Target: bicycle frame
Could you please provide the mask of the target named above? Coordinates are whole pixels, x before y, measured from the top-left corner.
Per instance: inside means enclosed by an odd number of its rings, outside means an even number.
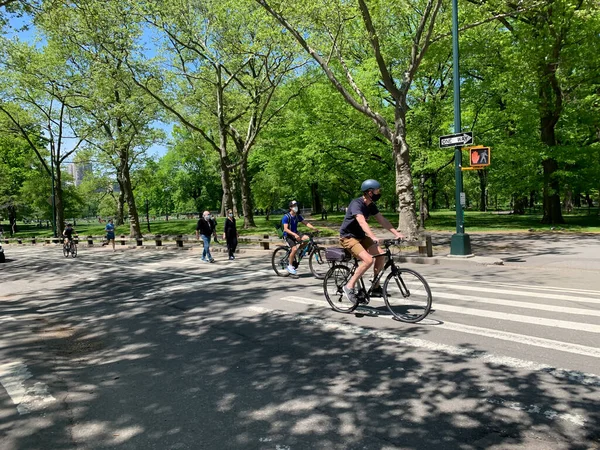
[[[383,276],[387,269],[391,267],[392,273],[396,273],[398,269],[397,268],[394,262],[389,246],[385,246],[385,253],[380,254],[376,255],[372,255],[373,258],[388,257],[388,259],[384,266],[377,275],[372,282],[371,287],[367,290],[362,276],[358,281],[360,288],[360,293],[364,293],[366,295],[366,299],[370,300],[373,288],[379,284]],[[350,272],[350,277],[352,277],[359,265],[359,260],[355,256],[353,259],[353,266]],[[402,295],[406,298],[406,286],[403,286],[403,290]]]

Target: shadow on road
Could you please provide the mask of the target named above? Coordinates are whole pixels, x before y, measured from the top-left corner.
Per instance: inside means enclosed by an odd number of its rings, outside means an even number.
[[[461,449],[518,448],[532,440],[542,444],[540,448],[586,449],[598,444],[598,402],[598,388],[552,378],[541,372],[530,373],[489,362],[475,364],[472,357],[404,348],[373,334],[362,335],[327,326],[327,321],[347,322],[347,317],[315,306],[306,314],[289,314],[254,308],[270,291],[268,276],[260,289],[243,282],[201,286],[187,291],[175,289],[188,282],[168,274],[127,271],[108,266],[98,278],[76,283],[65,282],[65,286],[24,300],[0,303],[3,314],[18,318],[5,324],[16,338],[3,350],[10,359],[35,362],[29,369],[47,384],[57,401],[44,409],[19,417],[10,401],[0,405],[0,441],[10,449],[63,448],[203,448],[375,449],[390,448],[419,449]],[[43,273],[64,276],[64,268],[31,261],[16,275],[24,284]],[[586,414],[594,420],[583,427],[571,427],[544,411],[555,411],[559,404],[567,408],[559,414]],[[427,327],[398,324],[394,332],[403,337],[426,338]],[[466,345],[469,355],[482,351]],[[169,256],[157,255],[153,260],[160,261]],[[324,320],[302,320],[313,316]]]

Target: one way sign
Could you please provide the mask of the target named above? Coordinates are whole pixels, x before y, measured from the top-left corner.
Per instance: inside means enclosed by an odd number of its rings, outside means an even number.
[[[439,139],[439,148],[460,147],[468,145],[473,143],[473,132],[462,132],[457,134],[442,136]]]

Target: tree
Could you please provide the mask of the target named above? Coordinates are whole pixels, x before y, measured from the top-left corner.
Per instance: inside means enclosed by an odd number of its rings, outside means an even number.
[[[407,97],[416,73],[431,42],[435,23],[442,4],[442,0],[428,0],[407,6],[403,4],[385,5],[359,0],[357,6],[341,1],[314,2],[293,8],[285,8],[293,19],[288,20],[278,5],[266,0],[256,0],[290,33],[321,68],[335,88],[351,106],[371,120],[383,136],[391,143],[396,179],[396,192],[399,203],[399,226],[407,236],[414,236],[417,232],[415,201],[410,162],[410,151],[406,136],[406,115],[408,110]]]
[[[83,81],[79,88],[79,95],[85,100],[81,102],[79,127],[87,132],[86,142],[105,154],[107,160],[115,169],[120,190],[117,224],[123,224],[123,202],[127,202],[131,237],[141,237],[141,232],[131,177],[132,168],[149,147],[161,138],[161,134],[152,129],[151,123],[158,118],[156,106],[132,80],[125,63],[128,53],[141,50],[135,44],[141,33],[140,26],[133,19],[129,7],[121,2],[109,1],[86,0],[74,5],[69,2],[52,4],[38,22],[51,40],[59,45],[72,65],[76,67]]]
[[[41,50],[27,44],[3,40],[3,63],[0,75],[0,110],[12,123],[16,132],[28,143],[52,181],[56,211],[55,222],[58,230],[64,229],[64,217],[63,183],[61,166],[65,160],[77,150],[86,137],[75,134],[72,125],[75,118],[80,99],[76,86],[80,78],[61,56],[61,52],[49,44]],[[36,138],[31,138],[31,132],[36,133]]]

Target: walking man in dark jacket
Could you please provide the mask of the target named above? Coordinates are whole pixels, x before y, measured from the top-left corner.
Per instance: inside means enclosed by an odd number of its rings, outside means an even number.
[[[211,237],[215,231],[211,219],[211,215],[209,211],[204,211],[203,217],[199,219],[197,224],[196,231],[196,235],[197,239],[202,238],[204,247],[202,257],[202,261],[207,262],[213,263],[215,262],[210,252],[210,241]]]

